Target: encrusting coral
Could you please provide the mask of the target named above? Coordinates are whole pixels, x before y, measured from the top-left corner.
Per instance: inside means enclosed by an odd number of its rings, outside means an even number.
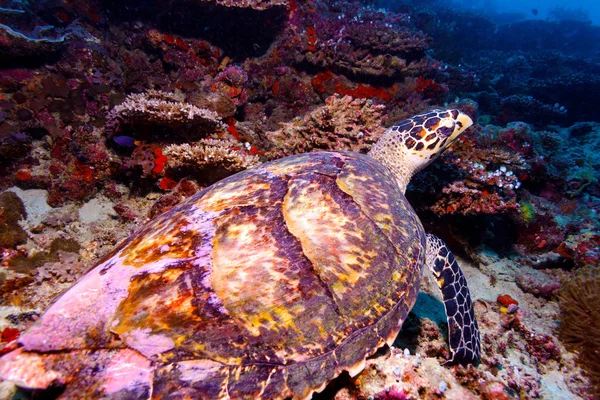
[[[27,239],[27,234],[18,223],[18,221],[27,217],[26,211],[22,201],[14,192],[8,191],[0,194],[0,248],[12,248],[17,245],[24,243]]]
[[[572,349],[579,352],[579,362],[589,376],[594,395],[600,397],[600,293],[598,289],[600,285],[600,267],[596,265],[579,269],[570,279],[564,281],[560,294],[560,304],[562,315],[560,334],[562,340]]]
[[[108,115],[106,126],[107,133],[111,136],[121,131],[122,127],[126,125],[158,125],[173,129],[177,129],[186,126],[186,132],[190,131],[196,135],[204,136],[215,131],[223,131],[227,128],[216,112],[199,108],[191,104],[184,102],[174,93],[152,90],[143,93],[131,94],[120,104],[114,107]]]
[[[366,99],[354,99],[350,96],[343,96],[335,95],[326,99],[325,105],[318,108],[305,116],[283,124],[281,129],[267,133],[267,137],[277,146],[266,156],[273,158],[306,152],[315,151],[347,150],[364,153],[368,151],[373,143],[382,135],[385,129],[381,124],[383,120],[382,111],[385,107],[375,104],[371,101]]]

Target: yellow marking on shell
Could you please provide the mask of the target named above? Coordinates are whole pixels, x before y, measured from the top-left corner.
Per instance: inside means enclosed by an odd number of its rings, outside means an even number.
[[[272,184],[264,179],[259,174],[242,181],[235,180],[219,186],[217,190],[210,190],[201,198],[195,204],[205,210],[217,212],[236,206],[251,205],[258,207],[268,205],[268,199],[255,196],[256,192],[269,190]]]
[[[161,335],[168,337],[175,346],[180,346],[189,336],[185,333],[181,334],[176,330],[172,329],[174,325],[181,324],[185,321],[189,322],[198,321],[199,317],[195,316],[192,301],[194,297],[190,286],[186,290],[182,290],[181,286],[176,282],[186,270],[176,268],[164,270],[159,274],[150,274],[133,280],[130,285],[129,295],[120,305],[114,317],[111,327],[111,331],[125,338],[132,332],[148,332],[148,338],[134,343],[132,347],[152,345],[152,336]]]
[[[164,259],[181,259],[193,257],[195,248],[192,242],[192,236],[187,233],[190,223],[183,214],[171,216],[164,215],[151,222],[151,225],[147,226],[145,233],[136,237],[119,252],[118,256],[123,257],[123,264],[139,267]]]
[[[348,226],[354,226],[354,223],[344,211],[339,208],[328,194],[321,192],[319,185],[313,182],[308,182],[299,194],[293,197],[288,193],[284,199],[283,211],[287,226],[291,233],[301,241],[303,250],[312,263],[317,273],[322,276],[326,274],[334,274],[336,279],[332,284],[331,288],[335,295],[342,297],[359,280],[367,277],[366,269],[356,270],[349,265],[362,265],[358,258],[369,259],[377,257],[375,252],[368,252],[352,243],[352,239],[356,242],[363,242],[367,239],[360,230],[347,229]]]
[[[284,266],[289,262],[277,254],[279,248],[277,242],[270,234],[268,225],[247,217],[241,217],[230,220],[225,233],[215,236],[213,251],[213,261],[212,286],[215,292],[234,319],[254,336],[259,336],[261,327],[274,331],[292,330],[301,332],[301,327],[295,327],[296,316],[304,311],[298,280],[286,274]]]
[[[354,197],[358,190],[361,190],[356,187],[366,183],[371,183],[371,180],[366,177],[364,177],[353,175],[350,180],[349,178],[344,179],[340,174],[335,182],[342,191]],[[378,212],[369,215],[369,217],[375,220],[380,228],[385,230],[389,230],[390,226],[393,222],[390,213],[391,212],[390,205],[384,202],[377,203]]]
[[[348,374],[349,372],[350,377],[354,377],[360,373],[365,368],[366,364],[366,359],[363,359],[354,365],[347,368]]]
[[[293,173],[311,170],[318,166],[321,161],[312,159],[309,155],[305,154],[278,160],[275,164],[269,164],[258,167],[262,170],[280,176],[293,174]]]

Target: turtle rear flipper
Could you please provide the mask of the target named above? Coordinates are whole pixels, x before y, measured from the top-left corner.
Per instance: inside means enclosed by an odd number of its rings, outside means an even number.
[[[452,357],[445,363],[449,364],[459,363],[464,364],[476,362],[480,356],[480,341],[478,328],[474,313],[472,301],[465,277],[453,255],[442,240],[431,234],[427,234],[427,243],[426,262],[433,273],[440,289],[445,307],[448,324],[449,340]]]

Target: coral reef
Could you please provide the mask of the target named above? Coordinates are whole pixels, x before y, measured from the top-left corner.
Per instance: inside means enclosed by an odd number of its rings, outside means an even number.
[[[107,117],[106,130],[111,137],[124,132],[125,126],[129,126],[134,134],[139,135],[140,126],[155,126],[166,127],[184,136],[206,136],[219,131],[223,131],[227,128],[220,120],[219,116],[213,111],[202,109],[184,102],[176,94],[152,90],[140,94],[131,94],[120,104],[113,108]]]
[[[327,99],[324,106],[317,109],[302,118],[298,118],[289,123],[285,123],[280,130],[268,133],[267,136],[277,147],[269,152],[268,157],[272,158],[305,152],[321,150],[348,150],[360,152],[366,152],[385,130],[381,125],[383,117],[381,113],[383,107],[373,104],[370,100],[360,99],[354,99],[349,96],[334,95]]]
[[[66,29],[55,29],[53,25],[46,24],[32,12],[31,8],[20,2],[9,2],[9,7],[0,7],[0,54],[6,57],[42,59],[46,56],[63,49],[69,35]],[[5,63],[10,64],[11,61],[7,58],[2,60],[1,64]]]
[[[256,10],[263,10],[268,9],[272,7],[288,7],[288,0],[224,0],[185,0],[191,3],[198,2],[202,2],[213,3],[219,6],[229,7],[250,8]]]
[[[7,251],[14,248],[16,245],[24,243],[27,239],[27,234],[19,224],[19,220],[26,218],[27,214],[24,206],[20,198],[13,192],[8,191],[0,194],[0,248],[3,251]]]
[[[459,213],[463,215],[476,214],[492,214],[516,212],[519,208],[515,192],[522,186],[517,176],[528,170],[528,166],[522,156],[510,149],[495,147],[484,147],[481,143],[467,139],[459,141],[454,147],[448,163],[461,171],[462,179],[454,181],[442,188],[443,197],[430,207],[438,215]]]
[[[362,8],[358,2],[337,2],[328,3],[316,2],[314,11],[300,14],[297,22],[293,22],[297,29],[301,30],[299,38],[292,42],[294,46],[293,51],[288,53],[287,57],[292,57],[291,61],[298,63],[306,62],[322,68],[330,68],[348,75],[364,75],[380,77],[417,76],[432,68],[434,62],[425,56],[429,40],[424,34],[411,28],[409,22],[409,16],[405,14],[395,14]],[[345,11],[339,14],[340,7]]]
[[[177,171],[184,170],[193,170],[185,175],[197,175],[199,170],[205,173],[208,168],[211,172],[211,179],[219,179],[224,173],[227,175],[260,164],[259,156],[241,150],[239,142],[229,139],[203,139],[192,144],[170,145],[165,148],[164,153],[168,160],[167,165],[174,175]]]
[[[0,54],[7,57],[29,57],[34,56],[39,57],[40,55],[52,53],[62,49],[67,35],[58,35],[55,37],[44,37],[40,36],[41,33],[54,27],[49,26],[43,27],[36,27],[36,30],[27,34],[17,31],[6,25],[0,23]]]
[[[600,396],[597,345],[597,288],[600,257],[600,121],[598,112],[600,29],[573,10],[552,9],[548,20],[493,14],[451,7],[439,0],[397,2],[382,10],[375,1],[270,0],[181,0],[169,1],[6,1],[0,9],[0,241],[2,261],[0,272],[0,348],[16,338],[87,266],[103,256],[147,218],[153,218],[222,177],[281,156],[319,150],[367,151],[389,125],[430,108],[455,107],[467,112],[477,123],[441,159],[416,176],[406,192],[425,227],[442,237],[455,252],[469,257],[459,261],[467,273],[482,333],[484,355],[477,369],[441,366],[448,354],[442,302],[434,300],[437,289],[425,288],[393,348],[368,360],[366,370],[354,378],[343,376],[326,389],[325,398],[542,398],[589,398]],[[578,368],[584,366],[593,388]],[[425,297],[428,307],[418,307]]]

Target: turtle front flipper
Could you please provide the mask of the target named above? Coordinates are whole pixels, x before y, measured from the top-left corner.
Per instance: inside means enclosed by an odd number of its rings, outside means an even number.
[[[468,287],[463,273],[453,255],[442,240],[431,234],[427,234],[427,243],[426,262],[434,275],[441,291],[447,317],[450,348],[453,356],[445,363],[459,363],[464,364],[476,362],[480,356],[480,341],[479,332]]]

